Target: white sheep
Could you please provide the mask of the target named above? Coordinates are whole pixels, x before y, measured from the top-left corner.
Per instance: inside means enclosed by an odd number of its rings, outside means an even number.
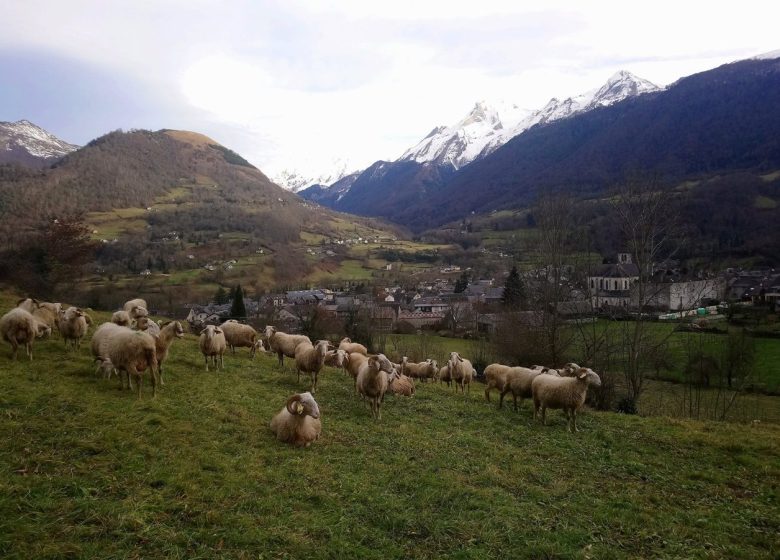
[[[484,392],[487,402],[490,402],[490,392],[492,389],[496,389],[503,395],[503,391],[506,383],[506,376],[507,372],[510,368],[510,366],[497,363],[494,363],[487,366],[484,371],[486,387]],[[502,396],[497,407],[501,408],[503,399],[503,396]]]
[[[102,374],[103,379],[109,379],[114,374],[118,374],[112,363],[107,357],[106,359],[100,359],[96,360],[97,364],[95,371],[95,375]]]
[[[161,385],[164,385],[162,364],[167,358],[170,346],[172,345],[174,339],[184,337],[184,331],[180,321],[172,321],[161,326],[159,334],[155,337],[156,355],[157,359],[159,376]]]
[[[207,325],[200,335],[199,342],[199,346],[205,360],[206,367],[206,371],[209,371],[209,358],[213,361],[214,366],[217,371],[220,367],[224,368],[223,356],[227,346],[223,332],[220,328],[213,325]]]
[[[406,375],[399,373],[396,368],[396,375],[390,377],[389,381],[388,392],[398,395],[410,397],[413,396],[416,390],[414,380]]]
[[[132,319],[136,319],[139,317],[148,316],[148,307],[146,301],[142,299],[138,298],[127,301],[124,305],[122,310],[126,311]]]
[[[539,375],[534,379],[531,386],[534,405],[534,420],[541,410],[542,425],[546,425],[546,408],[563,409],[568,418],[569,428],[571,432],[579,431],[576,424],[576,412],[582,408],[586,398],[588,386],[592,385],[597,387],[601,385],[600,377],[589,368],[579,368],[573,377],[559,377],[545,374]]]
[[[339,349],[335,350],[330,350],[326,353],[325,362],[324,362],[326,366],[337,368],[341,368],[346,374],[349,361],[349,354],[343,350]]]
[[[91,352],[93,356],[93,361],[97,363],[95,374],[102,372],[105,378],[109,379],[114,372],[122,382],[122,378],[114,367],[109,358],[108,343],[111,336],[118,332],[135,332],[127,327],[111,322],[107,322],[100,325],[93,334],[91,341]]]
[[[139,400],[141,398],[142,382],[142,374],[149,368],[153,391],[153,397],[156,397],[157,385],[157,366],[155,340],[152,336],[140,331],[134,331],[125,327],[117,326],[119,330],[111,333],[106,342],[107,356],[115,369],[126,374],[129,388],[132,389],[132,378],[136,379]]]
[[[321,433],[321,424],[319,407],[310,392],[295,394],[288,399],[285,405],[273,418],[270,423],[270,427],[279,441],[289,443],[299,447],[307,447],[319,438]]]
[[[470,383],[475,375],[475,371],[470,361],[461,357],[458,352],[450,352],[450,357],[448,362],[451,378],[455,385],[456,392],[459,385],[462,391],[465,395],[465,386],[468,385],[470,393]]]
[[[311,376],[311,393],[315,393],[317,387],[318,375],[324,364],[326,354],[330,344],[327,340],[320,340],[314,345],[303,343],[296,346],[294,355],[298,377],[298,382],[300,382],[300,372],[307,373]]]
[[[439,371],[437,361],[430,359],[419,363],[409,362],[407,357],[403,356],[399,373],[414,379],[434,379]]]
[[[61,303],[56,303],[39,301],[32,298],[26,298],[17,302],[17,307],[24,309],[32,314],[39,322],[44,324],[51,329],[57,328],[57,324],[62,305]]]
[[[279,362],[279,366],[283,368],[283,361],[285,356],[291,358],[295,358],[295,349],[297,345],[306,342],[311,345],[311,341],[306,335],[293,335],[277,331],[275,327],[268,325],[265,330],[266,339],[270,351],[277,354]]]
[[[24,343],[27,356],[32,361],[33,355],[32,349],[35,338],[51,334],[51,328],[39,321],[29,312],[22,308],[17,307],[5,314],[0,320],[0,333],[3,339],[10,343],[12,348],[12,356],[13,360],[17,360],[17,354],[19,345]]]
[[[84,311],[77,307],[69,307],[68,309],[60,311],[58,323],[58,327],[66,346],[71,346],[76,349],[80,348],[81,339],[87,334],[88,328],[88,321],[87,316]]]
[[[349,375],[353,377],[354,381],[354,388],[357,393],[357,379],[360,369],[368,360],[368,356],[364,355],[360,353],[352,353],[348,354],[348,358],[346,370]]]
[[[438,380],[442,383],[446,383],[448,387],[451,386],[452,380],[450,371],[449,362],[448,362],[439,369],[438,376]]]
[[[230,349],[232,354],[235,354],[235,347],[246,347],[250,348],[250,358],[254,358],[258,347],[257,343],[259,340],[257,331],[251,326],[231,319],[224,322],[220,326],[224,333],[227,344]],[[262,349],[262,341],[259,347]]]
[[[123,326],[130,327],[132,324],[132,319],[127,311],[120,310],[113,313],[111,318],[111,322],[118,325]]]
[[[346,337],[340,341],[338,348],[348,353],[359,353],[364,355],[368,355],[368,350],[364,345],[357,343],[353,343],[350,338]]]
[[[500,407],[506,394],[511,393],[513,397],[513,407],[516,412],[521,405],[523,399],[532,397],[532,383],[535,378],[541,375],[547,375],[556,377],[560,377],[558,370],[547,368],[547,367],[532,369],[521,367],[513,367],[508,369],[505,375],[506,382],[504,388],[501,392]],[[520,397],[520,401],[518,404],[518,397]]]
[[[377,420],[381,420],[381,412],[380,407],[389,385],[390,375],[394,373],[394,369],[390,361],[383,354],[379,354],[374,356],[369,356],[366,361],[361,364],[356,380],[356,385],[358,392],[364,399],[368,399],[371,408],[372,416]]]

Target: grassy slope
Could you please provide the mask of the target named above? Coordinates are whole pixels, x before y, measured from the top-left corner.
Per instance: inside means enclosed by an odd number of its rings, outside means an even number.
[[[266,425],[288,395],[302,388],[291,373],[278,372],[270,358],[226,357],[226,371],[205,373],[192,335],[173,345],[164,391],[152,401],[148,387],[140,403],[112,382],[93,379],[87,347],[69,358],[57,339],[38,344],[35,363],[9,363],[4,345],[0,358],[0,556],[5,558],[106,557],[398,558],[573,557],[578,558],[675,557],[772,558],[780,554],[778,496],[780,427],[766,424],[750,426],[643,418],[591,412],[582,416],[580,435],[566,433],[562,414],[553,412],[548,428],[532,423],[527,402],[519,414],[484,404],[478,384],[467,398],[455,396],[443,386],[422,385],[413,399],[386,399],[383,422],[374,423],[343,374],[328,369],[317,396],[323,416],[323,437],[309,450],[297,450],[276,442]]]

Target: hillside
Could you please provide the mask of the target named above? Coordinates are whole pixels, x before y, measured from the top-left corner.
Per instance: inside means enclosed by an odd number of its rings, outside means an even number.
[[[173,344],[162,389],[154,401],[147,382],[142,402],[120,390],[116,380],[96,379],[87,347],[67,353],[56,338],[36,344],[36,361],[9,363],[6,344],[0,350],[0,485],[0,553],[5,559],[79,557],[180,557],[411,558],[564,557],[589,558],[656,557],[775,558],[780,548],[776,483],[780,474],[780,431],[775,424],[708,423],[591,412],[582,414],[580,434],[568,434],[561,412],[550,413],[547,428],[532,421],[527,401],[519,413],[485,404],[479,384],[465,398],[438,384],[419,385],[414,399],[386,398],[381,422],[374,422],[344,373],[328,369],[321,378],[317,399],[322,413],[323,435],[310,449],[298,450],[277,442],[266,425],[290,394],[307,388],[290,370],[278,371],[274,358],[262,356],[251,362],[245,351],[225,358],[225,371],[206,373],[193,334]]]
[[[5,256],[0,275],[12,280],[41,274],[35,236],[56,217],[82,216],[99,248],[95,270],[102,276],[93,280],[96,287],[105,286],[106,280],[128,274],[137,275],[147,269],[177,275],[165,278],[165,283],[201,283],[198,289],[214,290],[223,277],[241,281],[237,275],[221,273],[202,278],[212,264],[221,269],[223,264],[242,256],[241,278],[262,288],[305,282],[307,277],[328,269],[337,279],[342,261],[349,256],[347,251],[333,252],[324,263],[325,249],[318,250],[320,258],[313,258],[313,248],[323,243],[352,238],[394,238],[401,234],[376,222],[332,212],[306,202],[271,182],[264,174],[234,152],[202,134],[167,130],[154,132],[141,130],[129,132],[116,131],[101,137],[65,157],[50,169],[37,171],[13,166],[0,166],[0,229],[4,240],[0,247]]]

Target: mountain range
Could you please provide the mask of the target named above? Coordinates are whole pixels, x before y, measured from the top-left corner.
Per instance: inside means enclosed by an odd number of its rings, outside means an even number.
[[[26,120],[22,120],[15,122],[0,122],[0,164],[13,163],[35,168],[41,168],[46,167],[79,148],[79,146],[63,141],[40,127]]]

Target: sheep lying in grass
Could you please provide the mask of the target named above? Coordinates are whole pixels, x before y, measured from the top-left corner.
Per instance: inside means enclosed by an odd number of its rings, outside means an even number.
[[[301,372],[308,373],[311,377],[311,394],[315,393],[317,387],[318,375],[324,364],[326,354],[330,343],[326,340],[320,340],[314,345],[303,343],[296,346],[295,355],[296,370],[298,375],[298,382],[300,382],[300,376]]]
[[[111,317],[111,322],[118,325],[128,327],[132,326],[132,319],[127,311],[120,310],[113,313]]]
[[[296,394],[290,397],[284,407],[274,417],[270,423],[270,427],[279,441],[289,443],[299,447],[308,447],[312,442],[317,440],[321,433],[321,424],[319,408],[311,393],[307,392],[300,394]]]
[[[576,412],[581,409],[586,399],[588,386],[592,385],[596,387],[601,385],[600,377],[594,372],[588,368],[579,368],[572,377],[560,377],[544,374],[538,375],[531,384],[534,404],[534,419],[536,419],[540,411],[543,425],[546,425],[546,408],[563,409],[567,416],[570,432],[579,431],[576,424]]]
[[[88,328],[88,322],[86,314],[80,308],[74,307],[69,307],[68,309],[60,311],[60,316],[58,322],[58,327],[66,346],[71,346],[76,349],[80,348],[81,339],[87,334]]]
[[[475,371],[470,361],[461,357],[458,352],[451,352],[448,364],[449,366],[451,379],[455,384],[456,392],[459,385],[462,391],[465,395],[465,388],[467,384],[470,392],[470,384],[475,374]]]
[[[201,333],[199,340],[199,346],[204,358],[206,366],[206,371],[209,371],[209,361],[211,360],[216,370],[224,369],[224,365],[223,356],[226,350],[227,346],[223,332],[220,328],[213,325],[207,325]]]
[[[153,392],[153,397],[156,397],[157,385],[157,366],[155,340],[152,336],[143,332],[130,330],[125,327],[117,326],[119,330],[111,333],[106,342],[107,357],[117,371],[125,373],[128,381],[128,388],[132,389],[132,378],[136,380],[138,395],[139,400],[141,396],[143,373],[148,369],[150,373]]]
[[[557,377],[561,377],[556,369],[545,368],[530,369],[522,367],[513,367],[508,369],[505,375],[505,384],[504,388],[501,392],[501,396],[499,406],[500,407],[505,396],[510,392],[513,397],[514,410],[517,411],[522,404],[523,398],[532,398],[532,383],[539,375],[547,375]],[[518,397],[521,399],[518,404]]]
[[[484,371],[485,381],[486,384],[485,393],[486,402],[490,402],[490,392],[492,389],[496,389],[503,395],[503,391],[506,384],[506,376],[510,366],[497,363],[494,363],[487,366]],[[502,396],[497,407],[501,408],[503,399],[503,396]]]
[[[265,336],[270,351],[277,354],[279,362],[279,366],[283,368],[283,361],[285,356],[291,358],[295,358],[295,348],[300,344],[305,342],[311,345],[311,341],[306,335],[293,335],[277,331],[275,327],[268,325],[265,330]]]
[[[136,319],[139,317],[148,316],[148,307],[146,301],[142,299],[138,298],[137,299],[133,299],[126,302],[123,307],[123,310],[129,314],[132,319]]]
[[[364,355],[368,355],[368,350],[364,345],[357,343],[353,343],[350,338],[346,337],[340,341],[338,349],[343,350],[348,353],[359,353]]]
[[[38,320],[29,312],[21,308],[14,308],[0,318],[0,333],[5,341],[10,343],[12,350],[12,359],[17,361],[18,346],[24,343],[27,356],[31,361],[33,358],[33,353],[32,349],[35,338],[51,334],[51,328]]]
[[[220,327],[224,332],[227,345],[230,349],[232,354],[235,354],[235,347],[246,347],[250,349],[250,358],[254,358],[257,351],[258,347],[262,349],[262,343],[257,332],[252,326],[238,322],[232,319],[224,322]]]
[[[416,389],[415,384],[413,379],[400,373],[399,374],[396,368],[396,375],[391,376],[389,380],[388,393],[410,397],[414,395]]]
[[[380,407],[389,384],[390,376],[394,371],[392,364],[382,353],[375,356],[369,356],[366,361],[361,364],[356,380],[356,385],[358,392],[364,399],[368,399],[371,408],[372,416],[377,420],[381,420],[381,412]]]
[[[182,338],[184,335],[183,327],[179,321],[172,321],[161,326],[159,334],[155,337],[156,353],[160,383],[164,386],[162,365],[167,358],[170,346],[176,338]]]

